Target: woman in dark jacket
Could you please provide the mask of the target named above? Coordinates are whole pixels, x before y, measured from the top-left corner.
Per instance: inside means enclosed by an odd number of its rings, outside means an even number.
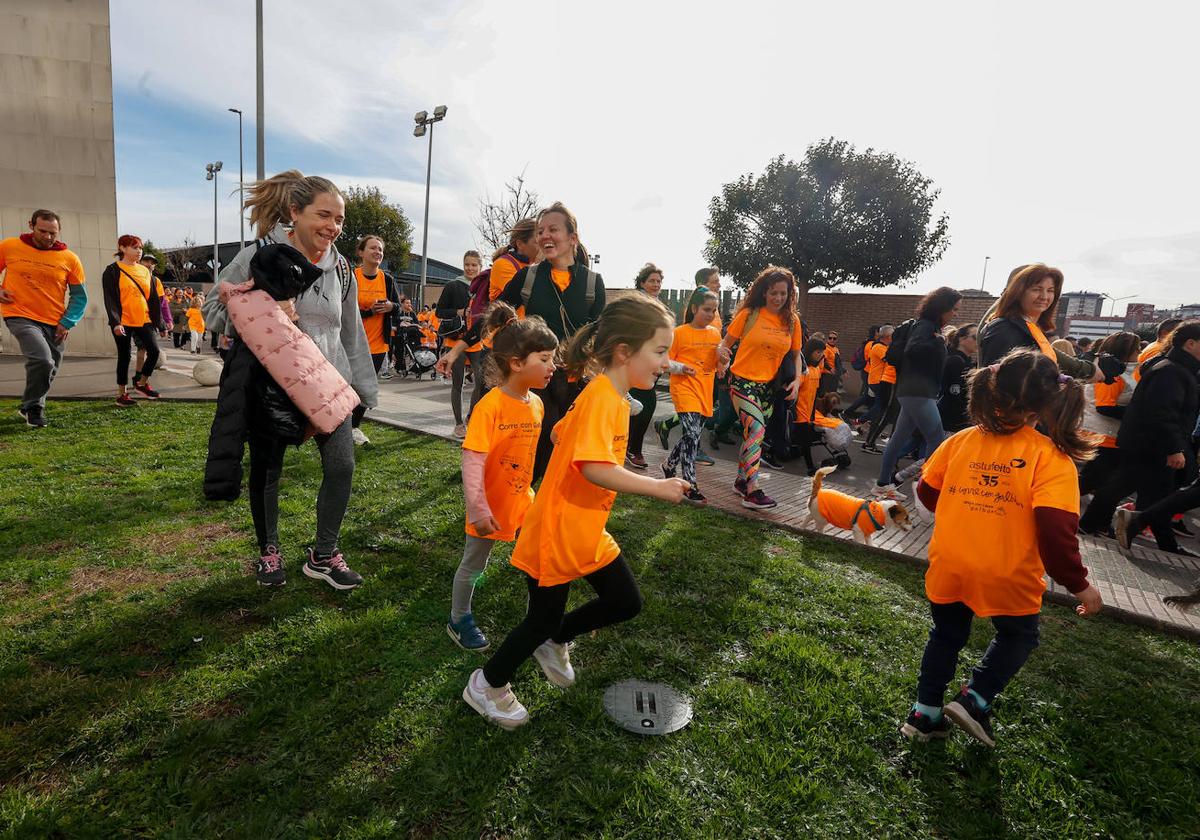
[[[919,430],[923,439],[921,457],[925,458],[940,444],[945,435],[937,405],[947,353],[946,345],[941,330],[955,317],[962,294],[948,287],[940,287],[926,295],[919,304],[916,319],[908,329],[897,374],[896,395],[900,408],[893,432],[884,451],[881,468],[872,495],[878,498],[900,498],[893,480],[899,456],[911,449],[913,433]]]
[[[978,351],[977,327],[974,323],[961,325],[947,336],[947,357],[943,372],[941,394],[938,401],[938,408],[944,431],[949,434],[967,427],[970,423],[967,412],[967,379],[975,367],[975,358]]]

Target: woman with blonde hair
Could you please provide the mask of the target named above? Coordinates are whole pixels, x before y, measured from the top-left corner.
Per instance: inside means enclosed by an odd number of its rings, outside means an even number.
[[[289,170],[254,184],[246,190],[245,203],[259,240],[243,249],[220,273],[219,282],[203,306],[207,328],[234,338],[230,353],[250,352],[234,333],[219,293],[221,283],[238,284],[250,278],[250,262],[261,244],[287,244],[298,251],[321,271],[321,275],[299,298],[280,302],[280,308],[307,334],[369,409],[378,403],[378,383],[359,307],[355,275],[334,246],[345,221],[345,202],[341,191],[328,179]],[[319,579],[340,590],[354,589],[363,579],[348,566],[336,542],[350,500],[354,470],[354,447],[349,416],[332,433],[316,436],[324,476],[316,500],[316,538],[301,569],[306,576]],[[259,583],[268,587],[286,584],[278,530],[279,488],[287,442],[272,435],[270,429],[251,427],[248,440],[250,453],[249,503],[261,552],[255,569]],[[209,445],[209,460],[241,458],[241,440],[230,441],[219,433],[222,408],[219,404]]]

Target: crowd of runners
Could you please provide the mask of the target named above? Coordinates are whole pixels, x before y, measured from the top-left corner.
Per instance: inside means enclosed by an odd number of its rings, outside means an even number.
[[[448,590],[450,639],[469,652],[491,649],[473,609],[473,590],[496,541],[515,542],[510,559],[528,585],[527,615],[467,680],[463,700],[491,722],[511,729],[529,720],[510,683],[529,658],[560,688],[573,685],[572,642],[596,630],[634,618],[643,594],[606,520],[620,492],[700,505],[715,493],[733,493],[747,509],[770,509],[781,503],[763,491],[760,468],[800,458],[810,474],[848,465],[853,445],[881,456],[880,473],[850,520],[874,522],[882,502],[934,519],[926,586],[933,622],[903,733],[922,740],[949,734],[949,720],[983,743],[992,744],[991,704],[1036,647],[1045,574],[1077,596],[1081,615],[1095,614],[1102,602],[1079,558],[1079,532],[1129,543],[1147,528],[1162,551],[1188,555],[1177,539],[1189,532],[1177,515],[1196,506],[1200,321],[1165,320],[1151,344],[1122,331],[1090,346],[1053,337],[1063,274],[1041,263],[1015,267],[1000,298],[978,324],[958,317],[961,293],[943,286],[843,350],[839,334],[805,322],[791,271],[768,264],[750,281],[735,311],[722,318],[719,272],[706,266],[695,273],[696,287],[678,318],[659,299],[664,273],[650,262],[635,275],[633,293],[609,294],[581,242],[578,220],[559,202],[512,226],[510,241],[489,257],[467,250],[461,279],[446,285],[436,306],[413,305],[383,270],[384,242],[363,236],[349,262],[334,246],[344,224],[344,196],[330,180],[289,170],[248,187],[245,202],[258,238],[227,265],[207,298],[165,291],[135,236],[122,236],[103,278],[104,307],[117,351],[117,405],[132,405],[128,371],[134,346],[144,352],[134,372],[133,393],[152,399],[158,340],[184,318],[194,353],[205,330],[218,337],[225,364],[210,439],[203,487],[208,498],[234,498],[242,491],[242,448],[249,448],[248,505],[260,552],[254,569],[262,586],[285,585],[288,551],[279,530],[279,490],[287,447],[314,439],[322,466],[315,537],[305,552],[302,573],[344,591],[363,584],[338,547],[339,534],[350,500],[362,419],[378,402],[380,380],[397,375],[446,376],[456,436],[462,440],[465,548]],[[68,336],[87,306],[82,265],[62,241],[56,214],[39,209],[25,234],[0,242],[0,311],[26,359],[27,385],[19,409],[29,426],[46,426],[45,402]],[[944,703],[974,616],[991,619],[996,636],[958,695]],[[737,478],[726,488],[703,482],[706,448],[737,447]],[[651,429],[668,455],[650,466],[642,445]],[[569,588],[582,578],[595,594],[568,612]],[[843,408],[844,378],[857,372],[862,390]]]

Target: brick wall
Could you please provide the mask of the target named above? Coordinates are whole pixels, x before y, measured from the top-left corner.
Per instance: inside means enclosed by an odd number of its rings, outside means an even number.
[[[887,323],[898,324],[914,316],[916,307],[923,296],[916,294],[837,293],[809,291],[803,316],[811,330],[825,332],[834,329],[839,332],[844,353],[850,353],[866,337],[869,326]],[[990,296],[964,297],[960,305],[956,323],[978,322],[997,298]]]

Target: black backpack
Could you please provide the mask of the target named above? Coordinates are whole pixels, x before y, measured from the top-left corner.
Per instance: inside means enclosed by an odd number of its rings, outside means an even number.
[[[891,343],[888,347],[884,357],[885,363],[894,367],[899,372],[902,366],[904,354],[908,339],[916,319],[909,319],[894,329]]]

